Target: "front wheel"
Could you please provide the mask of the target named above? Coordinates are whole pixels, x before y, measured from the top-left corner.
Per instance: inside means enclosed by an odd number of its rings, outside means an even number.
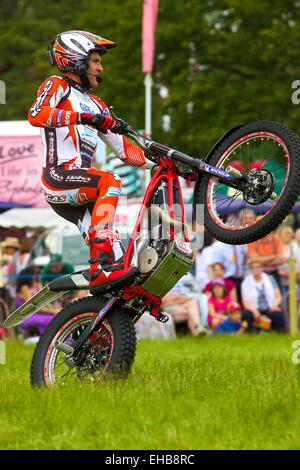
[[[252,242],[266,235],[277,227],[290,211],[300,192],[300,140],[294,132],[280,123],[265,121],[257,121],[241,127],[233,133],[219,145],[207,161],[208,164],[229,172],[235,176],[238,175],[236,187],[231,187],[216,177],[208,174],[200,174],[195,186],[193,206],[193,218],[195,222],[199,221],[198,215],[204,206],[204,224],[209,233],[222,242],[233,244],[243,244]]]
[[[80,380],[86,382],[97,382],[109,373],[113,373],[117,377],[125,378],[129,373],[135,356],[136,342],[135,329],[129,314],[120,307],[114,306],[108,313],[104,320],[88,339],[74,357],[70,357],[57,346],[63,344],[69,347],[95,318],[104,303],[100,298],[89,296],[74,302],[64,309],[53,319],[40,339],[33,356],[30,376],[32,385],[43,386],[59,385]]]

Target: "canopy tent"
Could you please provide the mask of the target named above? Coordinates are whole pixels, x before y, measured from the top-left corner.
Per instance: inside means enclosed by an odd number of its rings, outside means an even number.
[[[0,215],[0,227],[5,228],[23,228],[34,229],[43,228],[62,227],[60,228],[69,227],[74,227],[74,225],[59,216],[50,208],[30,208],[26,209],[20,208],[16,208],[8,210]]]

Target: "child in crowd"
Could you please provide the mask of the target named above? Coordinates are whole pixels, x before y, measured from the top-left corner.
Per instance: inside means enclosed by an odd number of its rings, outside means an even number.
[[[228,304],[227,310],[228,318],[218,325],[216,329],[216,334],[221,334],[219,333],[234,335],[240,335],[247,329],[248,325],[246,321],[242,321],[242,308],[240,304],[233,301]]]
[[[223,323],[227,318],[227,309],[228,305],[232,300],[228,293],[226,288],[224,279],[218,278],[214,278],[211,283],[211,295],[208,300],[208,317],[207,319],[209,327],[215,330],[219,324]]]

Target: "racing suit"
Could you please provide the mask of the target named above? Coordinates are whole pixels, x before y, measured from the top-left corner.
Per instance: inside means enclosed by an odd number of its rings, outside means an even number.
[[[112,225],[118,200],[121,190],[121,180],[116,174],[102,171],[91,167],[94,155],[96,151],[98,135],[123,162],[129,165],[151,169],[155,165],[145,158],[142,150],[128,141],[123,135],[115,134],[108,130],[104,133],[98,131],[89,125],[77,124],[80,113],[102,114],[110,118],[110,112],[106,104],[97,97],[85,91],[80,84],[66,77],[54,75],[44,81],[39,88],[37,98],[28,112],[28,119],[31,125],[40,127],[43,150],[42,186],[45,199],[59,215],[76,224],[86,240],[89,226],[108,227]]]

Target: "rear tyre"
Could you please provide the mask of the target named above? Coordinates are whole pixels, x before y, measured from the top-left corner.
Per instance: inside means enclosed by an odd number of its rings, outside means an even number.
[[[291,130],[280,123],[267,121],[258,121],[243,126],[234,132],[218,146],[212,155],[208,158],[207,163],[221,169],[225,170],[230,167],[247,176],[247,182],[238,189],[230,187],[216,177],[201,173],[196,181],[193,204],[193,221],[200,223],[201,204],[204,206],[204,224],[209,233],[218,240],[231,244],[243,244],[252,242],[266,235],[277,227],[287,215],[295,202],[300,191],[300,142],[298,136]]]
[[[136,343],[135,329],[128,313],[118,306],[112,308],[98,328],[87,341],[76,356],[77,365],[73,363],[73,358],[68,358],[66,354],[56,347],[57,343],[62,343],[71,346],[80,334],[95,317],[103,304],[103,298],[90,296],[74,302],[60,312],[49,325],[37,345],[32,359],[30,377],[32,385],[40,386],[45,385],[49,386],[63,384],[80,380],[86,382],[96,382],[111,374],[117,378],[127,378],[135,357]]]

